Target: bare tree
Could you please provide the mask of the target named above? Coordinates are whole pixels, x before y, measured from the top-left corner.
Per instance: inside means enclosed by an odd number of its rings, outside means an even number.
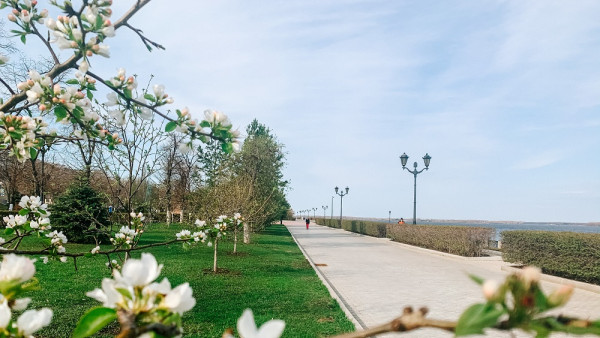
[[[98,152],[95,157],[97,161],[99,170],[103,173],[106,182],[117,205],[128,212],[132,211],[135,205],[134,200],[138,196],[137,206],[145,201],[147,182],[149,178],[156,173],[160,165],[156,158],[160,146],[166,138],[162,124],[158,124],[153,120],[145,120],[134,113],[123,125],[115,124],[112,128],[118,130],[123,139],[122,145],[110,152]]]

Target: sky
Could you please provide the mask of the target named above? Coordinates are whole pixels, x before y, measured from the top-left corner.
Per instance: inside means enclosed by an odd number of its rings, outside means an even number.
[[[339,216],[341,199],[334,193],[334,186],[351,188],[343,200],[344,215],[362,217],[412,217],[414,178],[401,165],[399,155],[409,154],[409,168],[415,160],[421,170],[426,152],[432,157],[430,168],[417,177],[417,217],[431,219],[467,219],[529,221],[600,222],[600,26],[598,1],[492,1],[260,0],[186,1],[184,7],[165,0],[153,0],[129,23],[143,30],[148,37],[164,45],[167,50],[148,53],[133,32],[120,30],[111,41],[111,59],[92,58],[92,67],[102,74],[114,74],[120,66],[138,75],[141,84],[152,74],[155,82],[164,84],[178,107],[188,106],[198,118],[206,108],[224,111],[241,131],[255,118],[272,129],[287,151],[286,179],[290,180],[288,199],[294,210],[317,208],[317,215],[332,213]],[[133,2],[116,0],[114,20]]]

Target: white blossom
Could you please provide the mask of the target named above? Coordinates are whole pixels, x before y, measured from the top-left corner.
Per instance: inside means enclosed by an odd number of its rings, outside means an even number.
[[[0,53],[0,65],[7,63],[9,60],[9,58],[7,56]]]
[[[11,311],[7,301],[3,299],[0,303],[0,328],[5,329],[7,326],[11,318]]]
[[[246,309],[238,320],[237,325],[238,332],[241,338],[279,338],[283,332],[285,326],[285,322],[281,320],[271,320],[265,323],[259,328],[256,326],[252,312],[250,309]]]
[[[140,260],[132,259],[127,260],[124,265],[122,271],[122,277],[127,281],[129,285],[136,286],[144,286],[149,284],[157,278],[163,266],[162,264],[159,265],[153,255],[146,253],[142,253]]]
[[[97,247],[94,247],[91,251],[92,254],[96,254],[100,251],[100,247],[99,246],[95,246]]]
[[[43,308],[40,310],[29,310],[24,312],[17,320],[17,325],[20,333],[26,337],[30,336],[37,331],[46,326],[49,325],[52,318],[53,313],[51,309],[47,308]]]
[[[0,264],[0,281],[12,281],[25,282],[31,279],[35,273],[35,267],[32,260],[26,257],[18,256],[14,254],[8,254],[3,256],[3,260]]]
[[[192,291],[193,290],[189,287],[189,283],[185,283],[178,286],[169,292],[162,301],[159,306],[166,308],[173,312],[181,314],[193,308],[197,301],[193,298]]]
[[[12,309],[16,311],[21,311],[26,309],[30,303],[31,302],[31,298],[25,297],[27,298],[23,298],[17,299],[15,300]]]

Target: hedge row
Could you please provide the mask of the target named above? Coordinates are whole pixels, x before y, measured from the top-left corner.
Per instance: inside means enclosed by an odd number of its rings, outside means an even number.
[[[488,247],[488,241],[494,233],[494,229],[480,227],[442,226],[426,225],[428,226],[416,225],[401,225],[355,220],[343,220],[341,226],[339,220],[317,218],[316,223],[376,237],[388,237],[394,241],[444,252],[463,256],[474,257],[483,256],[483,250]]]
[[[494,229],[481,227],[455,226],[417,225],[388,225],[388,237],[395,241],[407,244],[463,256],[472,257],[476,257],[483,256],[483,250],[488,247],[488,242],[494,232]]]
[[[325,225],[331,227],[337,228],[341,228],[345,230],[370,236],[384,238],[387,236],[386,223],[364,221],[358,220],[345,220],[344,219],[340,227],[340,221],[336,219],[329,219],[317,218],[316,220],[317,224]]]
[[[503,259],[509,262],[540,267],[544,273],[591,283],[600,284],[600,234],[564,232],[538,231],[506,231],[502,232],[502,243]]]

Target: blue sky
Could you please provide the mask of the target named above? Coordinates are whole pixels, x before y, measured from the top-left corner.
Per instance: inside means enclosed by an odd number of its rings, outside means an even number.
[[[401,168],[399,157],[405,151],[422,169],[425,152],[432,156],[430,170],[417,177],[417,216],[426,218],[546,221],[600,222],[600,20],[600,1],[375,1],[371,0],[211,1],[190,1],[175,7],[172,2],[155,0],[131,22],[168,49],[148,54],[132,32],[118,32],[112,43],[110,60],[95,59],[92,66],[112,74],[121,66],[140,75],[140,83],[152,73],[176,100],[176,107],[188,106],[197,117],[207,108],[222,110],[242,130],[254,118],[272,128],[288,151],[286,177],[292,181],[288,199],[296,210],[330,205],[334,186],[350,186],[350,194],[344,198],[344,215],[378,217],[412,217],[413,177]],[[339,199],[336,195],[333,214],[339,215]],[[126,7],[127,1],[119,2],[114,12]]]

